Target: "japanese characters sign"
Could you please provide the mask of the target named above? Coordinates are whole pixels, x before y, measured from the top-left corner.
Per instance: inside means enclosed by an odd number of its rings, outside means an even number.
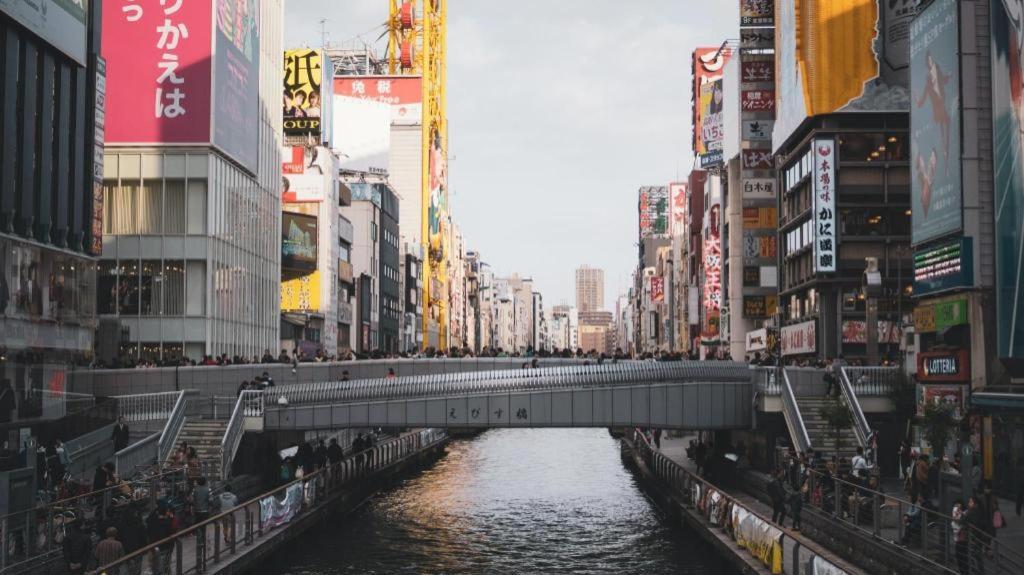
[[[645,186],[640,188],[638,205],[640,238],[663,237],[669,232],[669,194],[667,186]]]
[[[743,199],[773,199],[775,196],[775,190],[776,180],[769,178],[749,178],[742,181]]]
[[[785,326],[781,327],[781,350],[783,356],[812,353],[816,352],[816,324],[815,320],[812,320],[793,325]]]
[[[673,236],[680,235],[685,232],[687,211],[687,183],[671,183],[669,186],[669,193],[671,204],[670,213],[671,217],[670,226],[670,231]]]
[[[743,90],[741,96],[741,110],[744,112],[773,112],[775,108],[775,95],[773,90]]]
[[[773,167],[772,153],[768,150],[743,150],[741,154],[741,167],[745,170],[771,170]]]
[[[692,110],[693,137],[692,146],[695,154],[702,156],[709,153],[704,138],[703,125],[707,106],[702,91],[703,87],[714,82],[719,82],[719,92],[724,68],[732,52],[727,48],[711,47],[697,48],[693,53],[692,73],[693,83],[691,98]],[[721,108],[721,98],[717,106]]]
[[[391,105],[391,123],[398,125],[417,125],[422,123],[422,86],[420,77],[412,76],[344,76],[333,79],[335,96],[374,100]]]
[[[835,214],[835,168],[834,164],[835,154],[835,141],[831,138],[820,138],[813,141],[812,148],[814,167],[813,175],[814,205],[814,272],[836,272],[836,262],[838,238]]]
[[[770,141],[773,127],[775,121],[769,120],[742,120],[742,139],[753,141]]]
[[[321,132],[322,122],[321,114],[324,101],[321,90],[324,78],[324,63],[320,50],[306,49],[284,51],[283,96],[283,129],[286,134],[308,134],[319,140]]]
[[[105,134],[107,144],[144,144],[148,143],[209,144],[211,136],[211,53],[213,12],[210,0],[164,0],[158,1],[119,0],[104,2],[103,9],[102,53],[107,62],[107,106]]]
[[[652,303],[659,303],[664,301],[664,278],[660,276],[650,276],[650,299]]]
[[[748,61],[746,60],[741,63],[741,82],[746,83],[774,83],[774,61],[768,60],[762,60]]]
[[[775,32],[774,28],[741,28],[740,33],[740,48],[743,52],[769,49],[773,47],[775,42]]]
[[[703,149],[699,151],[701,167],[706,167],[722,163],[724,128],[723,119],[724,96],[722,79],[701,86],[700,93],[701,125],[701,141],[703,145]]]
[[[704,241],[703,252],[704,274],[704,310],[720,310],[722,303],[721,279],[722,265],[720,238],[720,227],[714,221],[718,217],[715,213],[720,212],[720,205],[714,204],[709,211],[713,222],[709,226],[707,236]]]

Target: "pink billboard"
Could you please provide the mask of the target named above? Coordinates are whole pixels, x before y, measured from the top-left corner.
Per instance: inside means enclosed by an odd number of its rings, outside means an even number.
[[[105,2],[103,6],[103,30],[101,51],[107,62],[107,86],[105,140],[107,144],[146,144],[150,143],[205,144],[210,143],[211,101],[212,0],[192,0],[183,2]]]

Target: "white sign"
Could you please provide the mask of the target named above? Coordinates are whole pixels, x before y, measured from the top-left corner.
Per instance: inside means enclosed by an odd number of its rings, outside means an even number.
[[[836,226],[835,207],[835,142],[833,138],[814,139],[812,151],[814,166],[813,176],[814,180],[814,211],[813,215],[814,227],[814,272],[835,272],[838,237]]]
[[[761,351],[767,349],[767,330],[763,328],[746,333],[746,351],[749,352]]]
[[[771,140],[771,135],[774,124],[774,120],[742,120],[742,139],[749,141],[767,141]]]
[[[802,323],[782,327],[780,332],[781,338],[781,350],[783,356],[792,355],[814,353],[816,352],[816,320],[810,320]]]
[[[776,180],[771,178],[748,178],[743,180],[742,184],[743,188],[743,200],[754,199],[775,199],[775,194]]]
[[[342,170],[383,174],[388,173],[392,106],[383,102],[342,96],[334,96],[332,113],[334,145],[339,157],[339,165]]]

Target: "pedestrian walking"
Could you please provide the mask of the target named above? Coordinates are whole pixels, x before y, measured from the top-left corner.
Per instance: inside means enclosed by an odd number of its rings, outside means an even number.
[[[326,467],[328,460],[327,448],[323,439],[319,439],[316,448],[314,449],[313,456],[317,470]]]
[[[130,442],[130,433],[129,428],[123,416],[120,416],[112,432],[111,438],[113,442],[115,453],[127,447]]]
[[[118,531],[116,527],[108,527],[105,532],[105,538],[97,544],[94,552],[96,560],[98,566],[108,565],[122,558],[125,554],[124,546],[118,538]],[[114,575],[118,570],[106,570],[107,575]]]
[[[968,558],[969,562],[975,566],[973,573],[977,575],[984,575],[984,555],[988,545],[986,532],[991,520],[986,515],[978,498],[972,495],[968,498],[967,511],[967,523],[971,528],[968,534],[969,549]]]
[[[192,502],[194,521],[196,524],[201,523],[209,518],[210,514],[210,498],[211,494],[206,477],[199,477],[193,490],[192,497]]]
[[[237,497],[233,492],[230,483],[225,483],[223,490],[219,497],[219,513],[224,514],[238,506],[238,501]],[[227,514],[222,520],[224,539],[225,544],[232,545],[235,539],[235,519],[233,515]]]
[[[330,443],[327,449],[327,458],[330,465],[334,465],[342,461],[344,457],[344,453],[343,450],[338,443],[336,438],[331,438]]]
[[[164,575],[169,573],[171,551],[174,546],[173,541],[167,541],[173,533],[173,514],[164,502],[160,502],[147,519],[147,533],[150,544],[160,543],[153,551],[151,557],[152,571],[154,575]]]
[[[366,440],[365,440],[362,432],[359,432],[352,445],[353,451],[356,455],[356,464],[358,468],[362,468],[364,464],[365,458]]]
[[[788,500],[792,517],[792,529],[797,531],[801,530],[802,526],[801,514],[804,501],[804,495],[802,491],[807,485],[801,487],[801,491],[797,491],[789,495]]]
[[[833,390],[839,391],[838,379],[836,373],[837,369],[834,369],[834,360],[830,359],[827,364],[823,377],[823,381],[827,384],[827,389],[825,395],[826,399],[833,397]]]
[[[961,575],[969,575],[968,546],[968,531],[966,525],[966,514],[962,502],[958,500],[954,505],[951,514],[952,519],[951,524],[951,528],[955,545],[955,556],[958,568]]]
[[[868,474],[873,466],[868,463],[864,455],[864,448],[859,446],[856,449],[856,454],[851,461],[851,471],[852,475],[855,479],[855,483],[862,486],[865,482]]]
[[[773,512],[772,521],[779,524],[780,526],[784,526],[784,522],[787,514],[786,505],[786,493],[784,485],[784,472],[778,471],[774,476],[772,481],[768,484],[768,491],[772,504]]]
[[[657,428],[652,431],[654,443],[656,448],[660,450],[661,444],[662,429]]]

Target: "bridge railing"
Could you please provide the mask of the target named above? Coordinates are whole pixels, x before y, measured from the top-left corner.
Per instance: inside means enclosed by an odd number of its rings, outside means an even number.
[[[399,399],[451,395],[467,395],[477,393],[524,392],[548,389],[566,389],[586,386],[595,387],[633,383],[640,384],[661,382],[700,381],[728,382],[732,381],[749,382],[751,375],[746,363],[736,362],[684,362],[639,362],[514,370],[507,370],[351,381],[337,381],[277,386],[267,392],[272,400],[283,396],[289,405],[338,403],[379,399]]]
[[[238,396],[223,437],[220,448],[221,452],[220,467],[221,477],[227,479],[231,474],[231,467],[245,431],[247,417],[262,418],[264,410],[264,391],[244,391]]]
[[[157,420],[164,420],[170,416],[181,393],[177,391],[161,392],[123,395],[115,396],[118,401],[118,415],[129,422]]]
[[[69,523],[74,520],[89,520],[100,524],[106,520],[128,500],[144,507],[144,511],[153,508],[160,497],[168,496],[177,497],[187,492],[188,486],[187,477],[182,467],[147,474],[103,489],[76,494],[64,493],[65,497],[52,501],[40,500],[34,508],[5,515],[0,518],[5,545],[0,545],[0,572],[38,573],[53,572],[55,561],[60,561],[63,569],[62,544]]]
[[[167,573],[204,573],[215,564],[233,559],[243,548],[259,545],[271,530],[307,514],[351,486],[356,481],[415,456],[422,450],[441,444],[448,438],[443,430],[428,429],[411,432],[377,445],[254,498],[181,531],[163,540],[154,542],[109,564],[100,566],[96,573],[128,572],[152,555],[162,562]]]
[[[742,501],[734,498],[720,488],[686,469],[653,447],[642,432],[634,430],[631,438],[627,438],[647,467],[664,485],[683,498],[687,507],[700,514],[710,527],[722,529],[741,547],[745,547],[764,564],[767,570],[772,570],[776,552],[780,555],[778,564],[793,568],[800,573],[840,573],[845,572],[825,558],[821,550],[809,548],[805,541],[796,540],[788,533],[776,527],[767,516],[763,515]],[[773,551],[773,542],[780,543],[777,551]]]
[[[812,447],[808,432],[799,409],[793,389],[786,369],[779,368],[780,375],[778,378],[781,385],[781,394],[784,418],[797,451],[808,452]]]
[[[197,392],[189,390],[182,390],[179,395],[158,440],[157,462],[163,462],[169,457],[178,436],[185,423],[189,408],[189,401],[198,396]]]
[[[910,501],[872,488],[808,468],[803,482],[792,487],[808,486],[803,498],[812,510],[867,534],[879,545],[913,555],[916,560],[925,562],[938,572],[958,572],[954,569],[959,565],[962,573],[981,573],[1004,575],[1024,573],[1024,553],[970,525],[965,514],[959,520],[928,505],[919,507]],[[955,524],[962,528],[958,545]]]
[[[842,369],[856,394],[863,397],[876,396],[887,396],[899,385],[903,384],[903,379],[900,367],[875,367],[843,366]]]

